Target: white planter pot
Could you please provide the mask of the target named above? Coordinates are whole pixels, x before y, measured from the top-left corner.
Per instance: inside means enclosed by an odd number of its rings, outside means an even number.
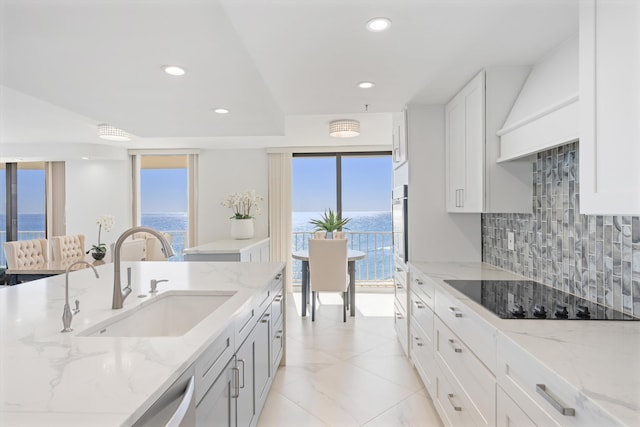
[[[254,224],[253,219],[231,219],[231,237],[234,239],[251,239],[254,235]]]

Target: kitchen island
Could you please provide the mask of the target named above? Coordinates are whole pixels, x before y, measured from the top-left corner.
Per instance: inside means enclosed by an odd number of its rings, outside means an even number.
[[[414,313],[430,309],[430,317],[421,316],[412,326],[418,340],[422,340],[420,333],[430,334],[434,341],[431,353],[422,353],[424,346],[414,347],[411,357],[419,371],[423,365],[432,369],[421,373],[425,382],[432,380],[440,385],[430,390],[445,424],[455,424],[459,414],[474,413],[472,406],[479,409],[474,424],[505,425],[515,419],[526,424],[532,421],[538,425],[621,425],[632,426],[640,424],[640,321],[627,321],[502,319],[448,284],[444,280],[526,280],[522,277],[482,263],[411,263],[412,280],[410,284]],[[454,391],[438,393],[449,384]]]
[[[62,333],[62,316],[65,299],[65,275],[59,275],[0,290],[0,426],[107,426],[130,425],[140,418],[173,382],[202,355],[223,331],[232,329],[239,313],[253,312],[259,298],[261,302],[284,267],[283,263],[122,262],[122,275],[126,278],[126,267],[132,267],[132,293],[125,301],[123,310],[111,310],[113,286],[113,265],[107,264],[96,268],[101,277],[97,280],[89,268],[69,274],[69,299],[80,301],[80,311],[72,320],[73,332]],[[233,296],[184,335],[164,337],[104,337],[78,336],[101,322],[105,322],[169,292],[217,290]],[[168,281],[158,283],[158,293],[149,293],[151,279]]]

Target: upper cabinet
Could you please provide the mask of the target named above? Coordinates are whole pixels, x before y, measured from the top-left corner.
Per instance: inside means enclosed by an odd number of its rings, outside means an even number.
[[[582,0],[580,4],[580,32],[579,36],[580,70],[580,213],[585,214],[616,215],[640,215],[640,2],[636,0]]]
[[[524,213],[532,211],[532,174],[531,163],[528,159],[497,164],[496,161],[500,156],[499,140],[496,132],[503,124],[529,72],[529,67],[502,67],[483,70],[472,79],[445,107],[446,168],[446,203],[448,212],[480,213],[485,212],[508,213]]]
[[[392,115],[392,125],[393,129],[392,136],[392,155],[394,168],[399,167],[407,161],[407,133],[406,110]]]

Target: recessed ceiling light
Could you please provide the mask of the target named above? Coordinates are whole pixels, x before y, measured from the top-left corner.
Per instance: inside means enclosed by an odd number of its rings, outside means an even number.
[[[85,157],[81,157],[82,160],[89,160],[89,157],[83,156]]]
[[[378,18],[373,18],[369,20],[366,24],[366,28],[370,31],[375,32],[379,32],[387,30],[391,24],[391,20],[387,18],[383,17],[376,17]]]
[[[162,68],[165,72],[166,73],[173,76],[181,76],[185,74],[185,70],[182,68],[177,66],[171,65],[167,65],[162,67]]]
[[[358,87],[364,89],[372,88],[376,84],[373,82],[367,81],[363,81],[358,84]]]
[[[228,114],[229,112],[229,110],[225,108],[218,108],[214,109],[214,112],[218,114]]]

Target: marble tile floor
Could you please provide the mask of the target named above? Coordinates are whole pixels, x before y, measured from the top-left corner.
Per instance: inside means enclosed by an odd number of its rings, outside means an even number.
[[[358,293],[356,317],[343,322],[340,295],[326,293],[320,294],[321,304],[316,313],[316,322],[311,322],[311,316],[300,317],[300,293],[289,294],[287,309],[287,364],[279,369],[257,427],[322,426],[340,427],[363,426],[369,427],[422,426],[442,426],[440,419],[417,373],[405,356],[396,338],[393,322],[393,294]]]

